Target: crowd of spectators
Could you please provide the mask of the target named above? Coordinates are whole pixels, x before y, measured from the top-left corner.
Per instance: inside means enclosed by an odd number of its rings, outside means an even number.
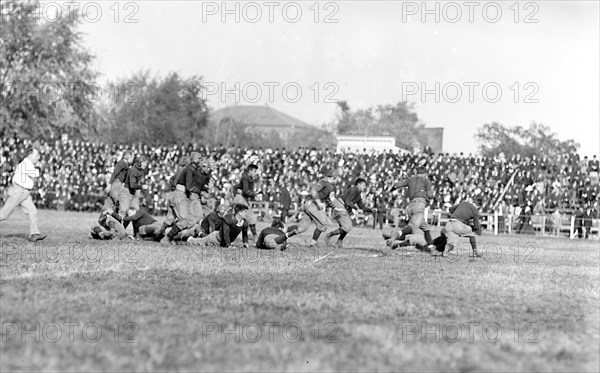
[[[365,178],[369,183],[364,199],[368,204],[383,209],[403,207],[407,202],[404,188],[392,193],[388,192],[392,184],[414,173],[418,165],[426,168],[435,192],[430,208],[446,210],[452,205],[478,195],[483,196],[483,212],[490,212],[506,186],[510,184],[502,199],[506,207],[523,209],[527,206],[534,214],[552,213],[555,209],[572,213],[578,208],[590,207],[597,218],[599,209],[598,159],[580,158],[579,154],[565,154],[554,159],[531,157],[484,157],[460,154],[403,154],[364,152],[358,153],[337,153],[333,150],[301,148],[297,150],[231,148],[190,145],[154,146],[137,144],[127,147],[137,154],[146,156],[150,162],[146,181],[150,188],[145,193],[142,201],[154,215],[166,213],[165,193],[169,192],[169,182],[180,159],[195,150],[217,162],[212,175],[212,205],[227,203],[233,199],[232,186],[236,184],[248,160],[253,156],[259,160],[261,178],[256,187],[263,192],[263,201],[273,202],[274,209],[279,199],[280,187],[286,187],[294,203],[299,204],[323,170],[336,167],[342,172],[342,180],[337,186],[339,193],[349,187],[357,177]],[[99,211],[107,194],[107,184],[114,165],[127,146],[101,144],[65,138],[37,142],[41,152],[42,173],[32,194],[35,203],[39,208],[82,211]],[[0,149],[1,173],[0,196],[4,202],[13,169],[21,159],[20,152],[30,141],[14,138],[4,140]],[[510,178],[516,172],[512,184]]]

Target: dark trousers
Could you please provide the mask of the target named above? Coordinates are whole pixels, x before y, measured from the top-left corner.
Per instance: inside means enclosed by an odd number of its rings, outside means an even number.
[[[384,210],[378,210],[377,212],[373,212],[373,228],[374,230],[378,222],[379,222],[380,230],[384,229],[383,228],[383,223],[386,215],[386,211]]]
[[[281,212],[280,219],[282,223],[286,223],[288,214],[289,213],[289,209],[282,209]]]
[[[585,237],[586,240],[587,238],[588,240],[591,228],[592,227],[584,226],[577,226],[576,229],[578,233],[578,238],[581,239]]]

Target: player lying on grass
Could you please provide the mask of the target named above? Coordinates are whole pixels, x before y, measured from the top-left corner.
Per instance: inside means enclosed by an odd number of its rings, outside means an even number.
[[[430,248],[428,246],[423,233],[420,229],[417,229],[416,232],[403,235],[402,236],[399,232],[395,232],[390,239],[385,242],[392,250],[394,250],[400,247],[405,247],[412,246],[421,251],[429,252]]]
[[[364,205],[360,194],[366,189],[366,180],[359,178],[355,181],[355,185],[351,187],[341,196],[337,199],[333,199],[332,204],[334,205],[333,214],[334,219],[339,223],[339,228],[326,234],[326,239],[327,241],[334,236],[339,235],[336,245],[339,249],[342,247],[344,238],[352,229],[352,222],[350,216],[353,209],[359,208],[368,213],[372,211],[371,209]]]
[[[127,238],[127,234],[123,225],[118,221],[119,215],[113,211],[112,207],[105,207],[101,213],[97,224],[91,227],[91,235],[93,239],[108,240],[118,238],[122,239]]]
[[[223,219],[227,212],[227,205],[219,205],[216,210],[208,214],[203,220],[192,227],[181,232],[174,237],[174,240],[186,242],[188,238],[192,237],[196,238],[198,237],[202,238],[216,231],[220,230],[222,225]]]
[[[326,231],[327,218],[325,210],[327,206],[335,209],[332,199],[334,188],[333,184],[336,180],[339,174],[337,170],[333,170],[323,173],[326,175],[312,187],[310,193],[303,206],[303,215],[301,220],[298,225],[292,225],[287,228],[288,238],[307,231],[313,221],[316,226],[312,236],[312,240],[308,247],[315,247],[322,232]]]
[[[278,220],[274,220],[271,225],[271,227],[264,228],[260,233],[256,242],[256,247],[259,249],[271,250],[276,249],[283,251],[287,249],[287,240],[288,236],[281,229],[285,228],[282,222]]]
[[[229,247],[232,242],[242,233],[242,239],[243,245],[246,249],[248,246],[248,223],[247,219],[248,211],[248,207],[237,203],[234,207],[234,212],[224,216],[221,227],[219,230],[213,232],[202,238],[197,238],[191,237],[187,239],[187,242],[193,245],[214,245],[224,247]]]
[[[137,210],[130,208],[127,213],[127,216],[123,220],[123,227],[126,229],[130,222],[133,224],[134,238],[151,239],[159,242],[163,237],[161,234],[161,224],[149,214],[141,209]]]
[[[479,221],[479,208],[483,200],[479,197],[470,202],[462,202],[456,205],[452,206],[449,210],[452,215],[442,230],[441,234],[446,237],[447,241],[445,246],[445,250],[441,250],[440,244],[429,245],[429,249],[434,255],[439,252],[442,254],[451,252],[454,249],[459,237],[468,237],[472,249],[473,257],[481,257],[482,255],[478,253],[475,234],[481,235],[481,227]]]

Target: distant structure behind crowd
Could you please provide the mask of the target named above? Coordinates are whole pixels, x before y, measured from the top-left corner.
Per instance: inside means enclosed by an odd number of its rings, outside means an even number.
[[[394,137],[382,136],[336,136],[337,144],[336,152],[352,153],[375,152],[379,153],[384,152],[390,152],[394,154],[404,154],[409,152],[396,146],[396,141]]]
[[[216,127],[215,140],[218,136],[220,131],[222,136],[224,131],[236,130],[240,130],[256,132],[261,132],[267,134],[277,134],[281,140],[281,145],[285,147],[294,148],[301,146],[308,146],[309,144],[302,140],[307,139],[316,132],[326,132],[316,127],[266,105],[235,105],[213,111],[210,116],[210,120]]]
[[[443,135],[444,129],[441,127],[427,127],[419,129],[419,134],[422,140],[422,143],[420,148],[421,152],[426,150],[431,153],[443,153]]]

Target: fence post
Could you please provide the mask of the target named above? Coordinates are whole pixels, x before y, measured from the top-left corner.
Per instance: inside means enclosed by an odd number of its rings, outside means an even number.
[[[498,213],[498,212],[495,208],[494,210],[494,235],[498,235],[498,218],[499,220]]]
[[[541,231],[541,235],[544,236],[545,236],[546,217],[546,216],[544,213],[542,216]]]
[[[508,216],[507,214],[508,233],[508,234],[512,234],[513,214],[509,214]]]
[[[573,239],[574,237],[574,227],[575,219],[574,215],[572,215],[570,221],[570,239]]]

